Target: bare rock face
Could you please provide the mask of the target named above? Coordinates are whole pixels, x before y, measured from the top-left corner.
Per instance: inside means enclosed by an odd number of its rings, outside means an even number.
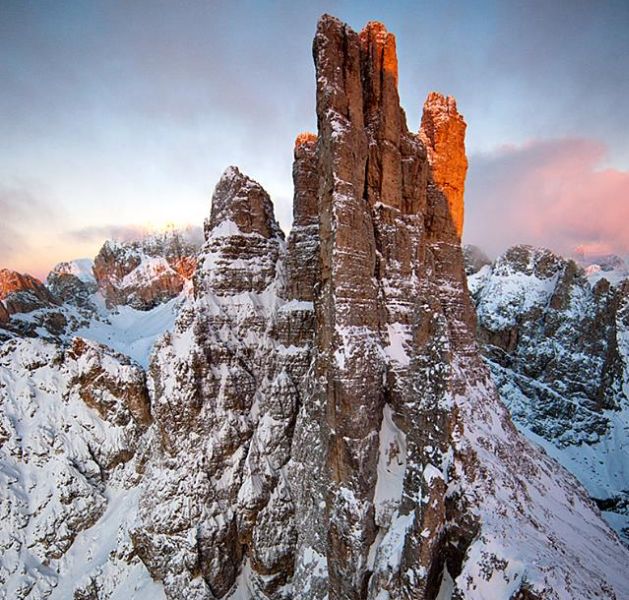
[[[319,180],[316,155],[317,135],[310,133],[303,133],[298,135],[295,142],[293,170],[294,191],[293,210],[293,224],[287,244],[286,265],[286,289],[283,294],[288,298],[306,302],[313,302],[314,288],[319,276],[319,247],[318,190]]]
[[[64,332],[68,323],[64,312],[60,306],[61,300],[39,280],[27,274],[21,274],[3,268],[0,272],[0,340],[9,339],[16,336],[36,337],[45,331],[49,336],[54,337]]]
[[[192,275],[196,267],[196,253],[198,248],[195,243],[185,239],[178,231],[148,237],[140,241],[126,242],[106,241],[94,261],[93,271],[99,291],[103,294],[108,306],[129,305],[140,310],[148,310],[178,295]]]
[[[92,271],[94,262],[85,258],[73,261],[61,262],[55,266],[46,278],[46,285],[53,295],[63,304],[68,304],[92,313],[95,309],[89,296],[97,291],[98,287]]]
[[[27,274],[22,274],[6,269],[0,269],[0,300],[3,302],[5,311],[8,315],[19,313],[27,313],[37,309],[58,303],[41,281]]]
[[[216,187],[213,197],[210,219],[205,222],[206,241],[199,258],[199,268],[194,279],[194,292],[197,297],[208,291],[221,296],[229,296],[247,292],[262,293],[276,276],[276,266],[284,235],[274,218],[271,200],[265,190],[256,182],[244,175],[235,167],[228,167]]]
[[[446,198],[451,218],[459,238],[462,234],[464,209],[463,205],[464,185],[467,169],[467,159],[465,154],[464,141],[466,125],[462,117],[458,112],[455,99],[451,97],[445,97],[438,93],[432,91],[425,102],[421,125],[420,136],[426,147],[434,184],[439,188]]]
[[[360,36],[334,18],[325,16],[319,21],[314,47],[317,82],[320,253],[321,271],[315,295],[315,349],[308,393],[300,409],[292,451],[298,534],[293,594],[299,598],[432,598],[449,592],[453,598],[550,597],[558,588],[566,598],[604,588],[608,597],[627,587],[625,582],[607,583],[603,563],[577,579],[566,579],[556,570],[558,551],[535,533],[541,529],[561,547],[559,554],[578,554],[561,523],[543,512],[543,503],[536,500],[553,489],[561,512],[573,526],[597,530],[601,522],[581,490],[577,493],[571,478],[516,433],[479,356],[474,336],[475,316],[466,287],[460,241],[465,160],[462,133],[465,127],[453,101],[431,94],[426,105],[421,136],[408,133],[398,101],[392,36],[379,24],[369,24]],[[609,555],[626,552],[610,532],[605,534]],[[526,560],[517,539],[526,539],[530,552]],[[587,526],[580,519],[581,509],[588,512]]]

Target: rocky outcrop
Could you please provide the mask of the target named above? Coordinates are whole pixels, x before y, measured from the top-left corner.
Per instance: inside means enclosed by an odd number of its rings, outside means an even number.
[[[90,296],[96,292],[98,288],[92,272],[93,261],[86,259],[63,262],[56,265],[48,275],[46,279],[46,285],[51,292],[61,303],[72,305],[90,312],[95,310]]]
[[[292,573],[293,528],[286,525],[293,510],[285,473],[300,390],[309,361],[309,326],[313,304],[291,297],[283,281],[284,236],[274,218],[271,201],[262,187],[232,166],[226,170],[213,193],[211,217],[206,224],[206,241],[199,254],[199,266],[194,277],[194,300],[182,311],[174,331],[161,342],[150,369],[150,385],[154,402],[154,418],[160,434],[160,448],[152,458],[141,501],[142,523],[133,533],[135,547],[154,577],[162,580],[170,597],[222,597],[233,587],[244,563],[252,570],[252,585],[263,594],[281,594]],[[291,241],[291,247],[310,247],[302,230],[299,243]],[[164,547],[179,547],[176,554],[164,552]],[[180,502],[189,507],[184,513],[179,508]]]
[[[9,315],[19,313],[28,313],[43,307],[49,306],[58,303],[41,281],[27,274],[22,274],[6,269],[0,269],[0,299],[3,303],[6,311]]]
[[[0,272],[0,341],[16,336],[25,336],[32,337],[40,335],[45,332],[52,337],[60,335],[65,329],[67,325],[67,320],[63,310],[60,306],[61,302],[41,281],[27,274],[22,274],[2,268]]]
[[[480,360],[474,338],[475,317],[465,283],[455,191],[462,194],[461,163],[450,180],[431,167],[420,139],[407,132],[397,100],[395,62],[386,59],[394,42],[380,25],[370,24],[360,36],[333,18],[325,17],[319,22],[314,47],[317,81],[320,246],[321,272],[315,299],[315,349],[310,389],[298,416],[293,451],[295,466],[295,497],[311,499],[297,504],[298,535],[293,593],[298,598],[432,598],[446,591],[451,576],[453,598],[544,596],[562,588],[564,597],[594,594],[594,570],[578,582],[565,580],[555,571],[559,554],[576,552],[561,524],[544,513],[538,498],[552,488],[572,526],[581,527],[579,512],[568,508],[572,501],[589,505],[582,493],[576,501],[572,479],[515,433]],[[455,132],[462,124],[450,101],[438,101],[430,97],[424,123],[436,122]],[[438,165],[434,152],[462,158],[463,136],[453,135],[445,148],[434,145],[432,163]],[[538,537],[539,527],[562,547],[559,552]],[[529,559],[525,559],[518,538],[531,542]],[[600,519],[590,512],[587,527],[599,528]],[[609,553],[622,546],[610,536]],[[509,499],[493,500],[501,488]],[[527,573],[515,564],[524,559]]]
[[[188,240],[178,230],[148,237],[140,241],[124,242],[106,241],[94,261],[93,272],[99,291],[104,295],[107,306],[128,305],[140,310],[148,310],[178,295],[192,275],[196,267],[196,254],[198,247],[193,240]]]
[[[610,512],[610,521],[621,531],[629,531],[626,465],[623,434],[628,410],[629,355],[626,341],[629,329],[626,316],[629,299],[629,281],[612,287],[604,278],[595,284],[588,282],[587,273],[573,262],[544,249],[516,245],[509,249],[490,266],[470,276],[470,284],[478,312],[478,336],[500,392],[518,426],[545,442],[548,452],[556,457],[580,479],[600,505]]]
[[[310,133],[302,133],[296,137],[294,152],[293,175],[294,188],[293,211],[293,223],[287,244],[286,263],[286,288],[282,293],[287,298],[305,302],[312,302],[314,297],[314,289],[319,277],[319,234],[318,190],[319,182],[316,153],[317,135]]]
[[[464,207],[463,202],[465,178],[467,171],[467,161],[464,145],[466,123],[458,112],[455,99],[451,97],[445,97],[433,91],[428,97],[424,106],[420,132],[420,136],[426,147],[428,159],[431,169],[432,179],[435,184],[442,192],[447,200],[450,216],[460,240],[462,234]]]

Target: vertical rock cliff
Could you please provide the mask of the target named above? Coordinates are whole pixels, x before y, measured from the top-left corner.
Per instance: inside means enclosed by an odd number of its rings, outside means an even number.
[[[570,477],[516,433],[481,361],[474,338],[475,315],[466,287],[460,239],[463,219],[463,190],[467,164],[464,147],[465,124],[453,99],[432,93],[426,101],[420,134],[409,133],[399,104],[394,38],[381,24],[371,23],[359,34],[332,17],[321,18],[314,41],[317,87],[320,253],[320,278],[316,286],[313,364],[293,443],[293,457],[299,477],[295,478],[295,497],[309,499],[297,507],[299,527],[292,592],[295,598],[521,598],[587,596],[602,588],[610,599],[627,585],[620,577],[614,584],[606,582],[604,563],[582,563],[583,545],[573,538],[602,533],[600,517]],[[609,530],[603,536],[606,554],[627,553]],[[585,567],[567,578],[561,572],[572,559]]]

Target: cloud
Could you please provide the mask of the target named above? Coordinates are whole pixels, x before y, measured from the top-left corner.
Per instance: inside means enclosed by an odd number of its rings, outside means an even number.
[[[578,245],[623,255],[629,254],[629,171],[598,167],[606,157],[606,147],[599,142],[587,139],[561,139],[557,140],[536,140],[521,146],[502,147],[492,154],[471,155],[467,191],[465,240],[482,246],[491,253],[497,253],[516,243],[526,243],[548,247],[565,254],[571,254]]]
[[[87,243],[109,240],[108,239],[119,241],[129,241],[138,240],[144,237],[150,233],[149,229],[145,226],[132,224],[121,225],[115,224],[108,224],[104,225],[88,226],[66,232],[66,236],[74,242]]]
[[[31,186],[21,183],[10,185],[0,183],[0,266],[7,265],[16,256],[27,254],[31,247],[26,233],[32,228],[44,222],[54,222],[55,214],[48,201],[43,198],[36,186]]]
[[[106,240],[113,240],[123,242],[140,240],[152,234],[171,231],[177,231],[184,240],[199,245],[203,242],[203,230],[201,226],[193,225],[187,225],[177,226],[171,223],[164,228],[155,228],[142,225],[132,224],[106,224],[108,225],[88,226],[66,232],[65,236],[73,242],[84,244],[102,243]]]

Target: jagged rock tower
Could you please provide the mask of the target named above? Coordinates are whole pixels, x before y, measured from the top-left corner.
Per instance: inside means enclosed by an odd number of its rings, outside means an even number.
[[[302,133],[295,144],[294,226],[287,243],[276,222],[269,197],[257,183],[230,167],[217,186],[194,281],[194,298],[154,353],[149,375],[153,425],[143,468],[141,519],[132,533],[134,548],[154,578],[162,581],[170,599],[379,600],[452,598],[501,599],[628,597],[629,585],[623,571],[629,556],[572,477],[516,433],[480,358],[474,337],[475,316],[466,285],[460,243],[465,172],[464,123],[453,100],[434,93],[427,98],[420,133],[409,132],[398,98],[395,39],[380,23],[370,23],[359,35],[332,16],[321,17],[313,46],[317,77],[318,136]]]

